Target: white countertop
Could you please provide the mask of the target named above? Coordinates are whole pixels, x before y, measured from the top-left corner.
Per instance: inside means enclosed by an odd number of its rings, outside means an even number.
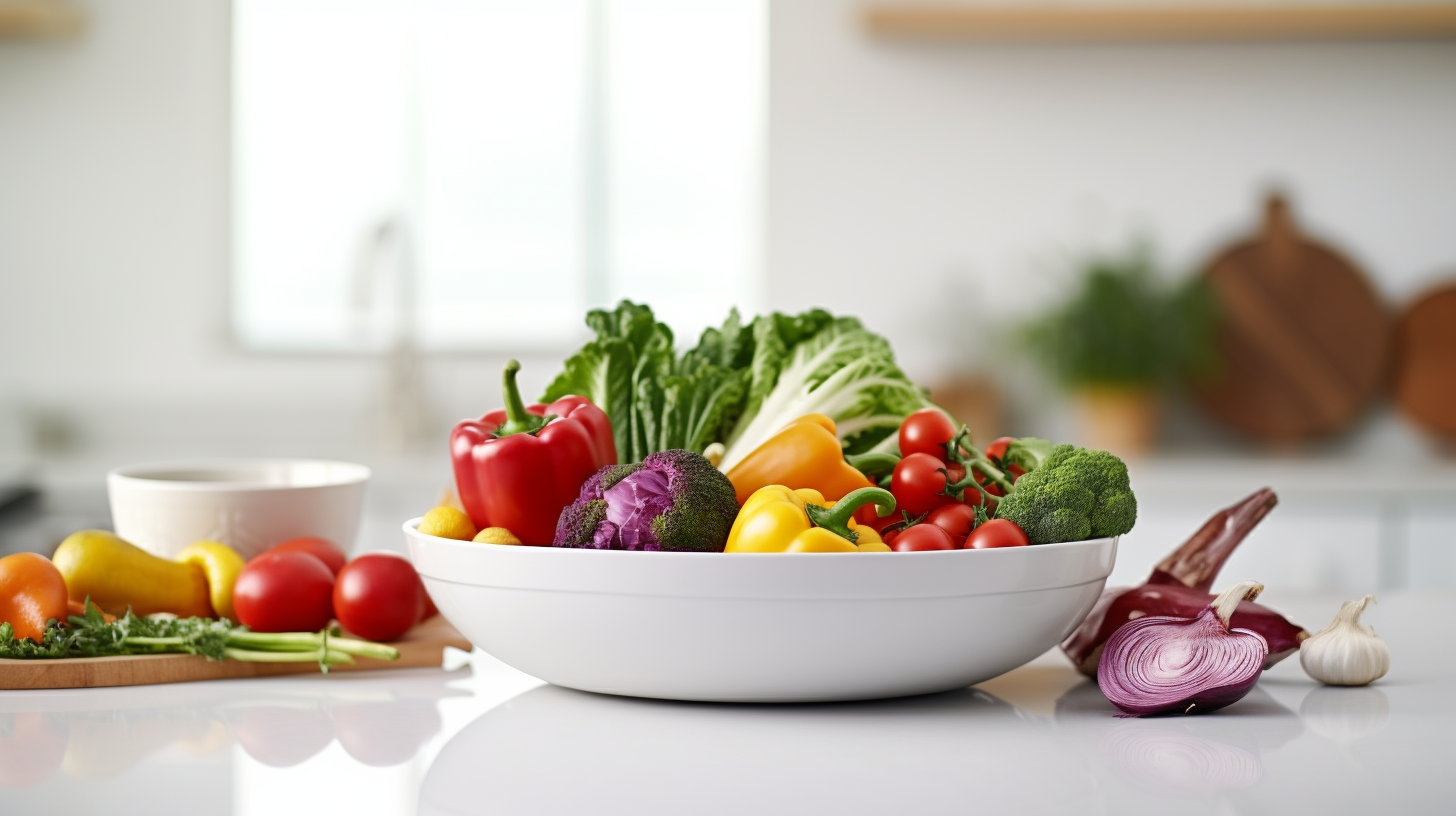
[[[1074,813],[1078,814],[1449,813],[1456,789],[1448,752],[1456,729],[1456,659],[1447,622],[1456,617],[1456,595],[1404,593],[1386,596],[1365,617],[1390,644],[1394,663],[1389,676],[1369,688],[1324,688],[1305,677],[1294,657],[1272,669],[1245,700],[1208,716],[1120,720],[1098,691],[1055,652],[994,680],[961,691],[892,701],[801,706],[691,704],[599,696],[547,686],[478,653],[456,671],[416,670],[95,690],[0,692],[0,814],[91,813],[277,816],[294,813],[388,814],[775,813]],[[1282,607],[1312,631],[1329,622],[1341,598],[1299,595]]]

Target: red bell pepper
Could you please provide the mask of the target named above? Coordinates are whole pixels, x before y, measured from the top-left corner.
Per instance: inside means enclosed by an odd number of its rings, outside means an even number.
[[[521,365],[513,359],[505,367],[503,386],[506,407],[485,414],[480,419],[460,421],[451,432],[450,447],[458,495],[465,509],[477,527],[506,527],[527,545],[550,546],[561,511],[576,499],[583,483],[601,467],[618,463],[610,421],[603,411],[584,398],[570,395],[547,405],[524,406],[515,379]]]

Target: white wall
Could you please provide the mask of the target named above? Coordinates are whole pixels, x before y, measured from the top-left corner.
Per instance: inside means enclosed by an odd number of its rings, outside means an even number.
[[[1248,226],[1261,186],[1276,179],[1289,185],[1311,230],[1333,237],[1367,267],[1394,302],[1456,265],[1456,160],[1456,51],[1449,42],[1171,46],[931,46],[873,41],[855,25],[857,1],[781,0],[772,4],[768,299],[778,309],[818,304],[861,315],[893,338],[910,372],[924,379],[976,363],[983,343],[979,320],[1021,310],[1019,298],[1051,287],[1033,274],[1062,251],[1122,237],[1130,226],[1146,226],[1177,265],[1192,264],[1220,240]],[[190,0],[90,1],[88,34],[72,45],[0,43],[0,389],[69,432],[76,450],[123,458],[233,452],[363,455],[382,377],[377,361],[357,358],[261,356],[234,351],[226,326],[228,239],[228,5]],[[425,370],[436,426],[495,403],[500,358],[484,355],[433,360]],[[1417,450],[1413,435],[1389,418],[1365,435]],[[525,359],[528,390],[554,373],[557,358]],[[1063,420],[1024,406],[1019,425],[1039,423],[1054,434]],[[947,306],[946,292],[962,292],[973,306],[958,315]]]
[[[1035,308],[1035,297],[1055,290],[1059,259],[1092,246],[1120,246],[1138,231],[1156,239],[1170,267],[1192,269],[1220,244],[1252,228],[1264,188],[1277,183],[1289,191],[1307,229],[1342,248],[1368,271],[1393,307],[1441,276],[1456,278],[1456,52],[1450,40],[1424,43],[1007,45],[933,44],[874,40],[856,24],[861,0],[793,0],[772,4],[769,260],[777,306],[817,299],[836,309],[866,313],[891,336],[912,372],[932,379],[943,370],[984,365],[987,323]],[[1424,445],[1386,409],[1353,447],[1393,446],[1404,456],[1423,456]],[[1034,390],[1022,389],[1016,419],[1020,431],[1065,428],[1064,416],[1036,409]],[[1195,424],[1180,431],[1189,441],[1224,441]]]

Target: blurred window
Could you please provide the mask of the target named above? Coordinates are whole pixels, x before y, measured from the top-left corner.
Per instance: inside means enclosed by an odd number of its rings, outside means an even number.
[[[731,304],[754,308],[758,281],[767,22],[763,0],[236,0],[234,4],[233,326],[244,347],[269,350],[381,349],[405,333],[426,349],[562,347],[581,335],[583,310],[627,297],[647,301],[688,340],[703,326],[721,321]]]

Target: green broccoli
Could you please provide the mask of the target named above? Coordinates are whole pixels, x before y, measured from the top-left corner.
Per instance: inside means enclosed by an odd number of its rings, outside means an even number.
[[[639,464],[606,466],[586,481],[576,502],[562,510],[553,545],[560,547],[637,550],[722,551],[738,509],[733,483],[704,457],[688,450],[675,449],[650,454]]]
[[[1034,544],[1074,541],[1125,534],[1133,528],[1136,518],[1136,500],[1130,488],[1127,466],[1111,453],[1063,444],[1054,447],[1035,469],[1017,479],[1012,490],[997,506],[995,516],[1015,522]]]

